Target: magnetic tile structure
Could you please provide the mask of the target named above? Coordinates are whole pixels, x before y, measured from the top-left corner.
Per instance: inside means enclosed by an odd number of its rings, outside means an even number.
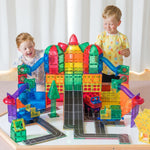
[[[58,45],[51,45],[46,48],[44,54],[32,67],[24,64],[18,66],[18,90],[12,95],[8,93],[6,98],[3,99],[4,103],[8,105],[8,114],[9,122],[22,117],[26,123],[37,122],[41,124],[42,122],[40,114],[49,108],[51,104],[51,117],[56,117],[56,102],[63,102],[64,116],[64,129],[74,129],[74,138],[106,138],[118,138],[121,144],[130,143],[129,138],[127,134],[108,134],[105,130],[105,125],[113,122],[118,125],[123,116],[132,111],[131,118],[131,128],[135,124],[134,120],[138,113],[139,107],[144,101],[144,99],[140,97],[140,94],[135,95],[128,89],[129,73],[129,67],[124,65],[114,66],[108,59],[103,56],[103,51],[98,45],[92,44],[91,45],[87,42],[79,44],[76,35],[73,34],[70,38],[68,44],[59,42]],[[28,76],[39,67],[39,66],[44,63],[45,80],[45,91],[41,92],[36,91],[36,84],[35,79],[29,79]],[[119,79],[114,79],[109,83],[102,82],[102,73],[104,64],[106,65],[114,72],[115,76],[119,76]],[[84,133],[84,126],[85,116],[95,122],[96,133],[88,134]],[[46,141],[46,137],[38,138],[34,143],[34,139],[24,142],[27,144],[34,144],[42,141]],[[45,125],[53,130],[53,127],[44,122]],[[53,138],[58,135],[51,135],[47,138]],[[64,133],[59,133],[62,138]]]

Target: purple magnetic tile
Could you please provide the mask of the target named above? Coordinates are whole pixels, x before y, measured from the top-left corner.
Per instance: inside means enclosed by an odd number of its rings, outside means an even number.
[[[134,121],[139,112],[139,105],[137,105],[132,109],[131,116],[131,128],[135,126],[135,122]]]

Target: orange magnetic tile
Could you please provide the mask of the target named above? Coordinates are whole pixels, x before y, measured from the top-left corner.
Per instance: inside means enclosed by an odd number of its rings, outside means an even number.
[[[22,102],[18,99],[16,99],[17,109],[22,108],[26,107],[24,106],[26,105],[22,104]]]

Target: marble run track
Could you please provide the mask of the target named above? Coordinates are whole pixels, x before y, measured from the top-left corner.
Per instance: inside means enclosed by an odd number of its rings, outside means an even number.
[[[17,112],[16,101],[17,97],[25,90],[30,88],[29,87],[28,83],[27,83],[23,85],[12,95],[8,93],[7,92],[7,97],[3,99],[3,102],[8,105],[8,118],[9,122],[12,122],[12,120],[17,119]]]
[[[7,92],[7,97],[3,99],[3,102],[8,105],[11,105],[9,104],[14,105],[16,104],[16,100],[19,95],[25,90],[28,89],[28,83],[25,84],[21,86],[21,87],[17,89],[15,93],[12,95],[8,93]]]
[[[141,96],[140,98],[140,93],[139,93],[136,95],[135,95],[125,86],[120,83],[126,82],[126,78],[125,76],[123,77],[118,80],[112,79],[112,84],[111,84],[112,89],[116,89],[116,92],[120,91],[120,90],[124,92],[129,98],[129,100],[127,101],[123,101],[121,102],[122,116],[126,115],[127,114],[131,111],[131,126],[132,128],[135,124],[134,120],[138,114],[139,112],[139,105],[143,104],[144,102],[144,100]]]

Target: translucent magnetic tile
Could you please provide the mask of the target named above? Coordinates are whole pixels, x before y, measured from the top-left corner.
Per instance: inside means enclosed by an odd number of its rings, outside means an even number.
[[[59,55],[59,63],[65,62],[64,61],[64,55]]]

